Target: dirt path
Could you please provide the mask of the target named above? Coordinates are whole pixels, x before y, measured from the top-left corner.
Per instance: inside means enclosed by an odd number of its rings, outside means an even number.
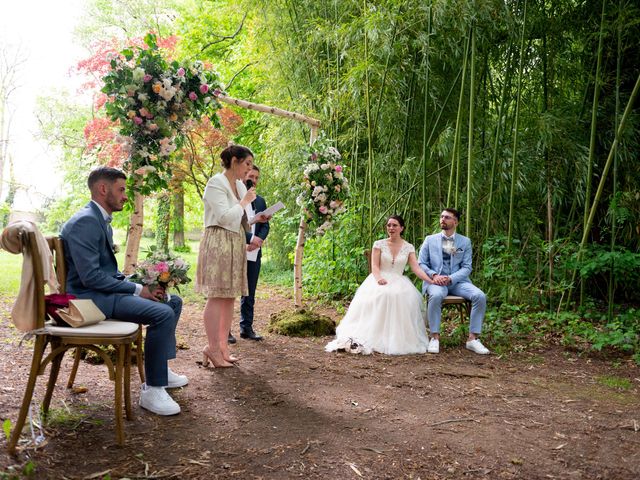
[[[266,334],[263,342],[240,341],[233,349],[242,359],[239,368],[214,370],[196,365],[203,342],[199,305],[187,305],[179,329],[179,340],[187,349],[179,351],[174,370],[189,375],[190,385],[172,393],[183,409],[177,417],[161,418],[135,407],[136,420],[126,423],[127,446],[120,448],[114,444],[111,387],[103,367],[82,363],[77,384],[87,386],[87,393],[74,394],[64,388],[71,361],[66,360],[53,401],[54,412],[67,412],[65,421],[47,429],[45,445],[37,450],[25,445],[16,460],[6,455],[5,442],[0,443],[0,478],[12,466],[19,470],[30,459],[36,466],[35,478],[159,478],[194,479],[219,478],[259,479],[311,478],[532,479],[640,479],[640,369],[627,362],[616,368],[602,361],[586,359],[555,349],[502,357],[473,355],[461,348],[444,350],[440,355],[403,356],[328,354],[322,350],[326,339],[297,339]],[[15,420],[28,374],[30,351],[15,340],[19,337],[8,325],[8,302],[0,300],[0,361],[0,418]],[[291,306],[291,301],[275,289],[261,290],[257,304],[257,330],[265,334],[269,314]],[[631,389],[618,389],[603,385],[603,376],[629,379]],[[39,380],[37,398],[42,398],[44,379]],[[134,379],[133,394],[136,401],[139,385]]]

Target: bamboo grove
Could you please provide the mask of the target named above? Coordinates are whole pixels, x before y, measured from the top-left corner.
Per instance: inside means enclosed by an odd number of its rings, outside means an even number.
[[[409,224],[405,237],[418,247],[425,235],[435,230],[438,213],[447,205],[464,211],[460,230],[474,240],[475,276],[495,300],[531,303],[557,310],[573,300],[595,299],[609,304],[639,301],[640,178],[637,83],[640,72],[640,9],[636,1],[494,0],[390,1],[346,0],[248,2],[254,10],[253,41],[260,44],[261,95],[274,103],[321,118],[326,133],[345,155],[356,194],[341,230],[315,244],[327,261],[317,258],[314,268],[328,268],[343,276],[350,273],[343,252],[362,251],[381,235],[386,214],[401,213]],[[294,145],[304,143],[305,133],[288,125],[272,123],[263,133],[273,174],[283,182],[299,164]]]

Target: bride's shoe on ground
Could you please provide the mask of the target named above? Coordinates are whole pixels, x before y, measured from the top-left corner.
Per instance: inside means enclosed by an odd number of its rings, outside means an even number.
[[[233,363],[226,361],[223,357],[221,352],[217,352],[213,354],[207,345],[202,352],[203,355],[202,366],[207,367],[211,361],[214,368],[224,368],[233,367],[234,365]]]

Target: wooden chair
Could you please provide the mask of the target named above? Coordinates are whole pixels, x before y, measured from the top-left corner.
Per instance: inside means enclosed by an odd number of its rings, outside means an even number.
[[[35,232],[22,233],[23,251],[27,248],[33,260],[34,280],[38,286],[34,300],[36,313],[35,324],[36,328],[33,332],[35,339],[31,367],[22,403],[17,420],[8,442],[8,452],[15,455],[17,444],[26,420],[38,376],[43,375],[48,364],[51,365],[46,391],[42,404],[42,410],[45,417],[48,411],[64,353],[68,350],[80,347],[92,350],[103,359],[107,367],[110,379],[114,381],[115,405],[116,440],[119,445],[124,445],[124,438],[122,414],[123,400],[127,420],[133,418],[130,396],[130,367],[131,347],[138,337],[139,329],[136,323],[106,320],[95,325],[81,328],[60,327],[45,324],[45,310],[43,270]],[[98,345],[113,345],[116,351],[116,360],[115,365],[109,357]],[[45,356],[46,347],[51,344],[50,353]],[[61,249],[58,261],[63,257]]]
[[[472,304],[470,300],[464,298],[459,296],[447,295],[443,300],[442,304],[442,308],[450,306],[456,308],[462,325],[466,325],[470,316],[471,308]],[[428,323],[428,316],[427,321]]]
[[[53,256],[54,266],[61,294],[66,292],[66,278],[67,274],[64,253],[64,249],[62,239],[54,236],[46,238],[48,244]],[[142,325],[139,325],[136,341],[131,350],[132,354],[135,358],[138,371],[141,380],[141,384],[145,382],[143,354],[142,343],[143,345]],[[74,356],[74,362],[67,384],[67,388],[72,388],[74,383],[77,372],[82,355],[82,346],[76,348]]]

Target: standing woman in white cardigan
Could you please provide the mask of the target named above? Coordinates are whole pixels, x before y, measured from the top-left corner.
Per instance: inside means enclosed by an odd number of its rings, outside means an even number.
[[[245,230],[248,226],[245,209],[257,196],[254,188],[247,190],[243,182],[246,175],[253,165],[253,153],[246,146],[232,145],[220,152],[224,171],[210,178],[204,192],[204,230],[200,244],[198,259],[195,290],[208,296],[204,312],[204,325],[208,343],[203,350],[203,365],[207,366],[210,360],[214,367],[231,367],[237,359],[229,353],[227,340],[233,317],[233,310],[235,299],[248,293],[247,279],[246,242]],[[266,217],[257,216],[256,221],[265,221]]]

